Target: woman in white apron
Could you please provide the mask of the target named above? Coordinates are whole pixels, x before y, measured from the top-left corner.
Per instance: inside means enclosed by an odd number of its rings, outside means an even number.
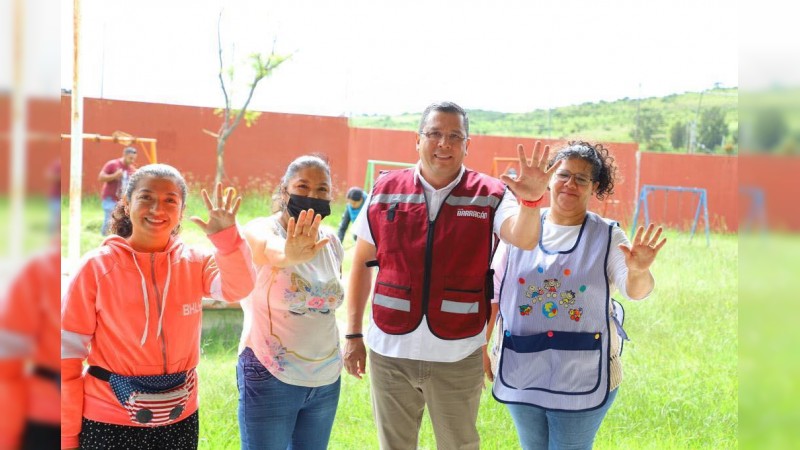
[[[618,289],[622,295],[633,300],[645,299],[651,292],[655,283],[649,268],[666,241],[652,224],[645,230],[640,226],[631,244],[616,222],[601,217],[587,210],[590,198],[595,195],[600,200],[613,193],[616,168],[607,149],[600,144],[571,142],[554,156],[548,166],[561,162],[550,182],[550,208],[542,208],[542,232],[539,244],[535,249],[526,251],[510,246],[501,247],[494,259],[496,295],[500,313],[494,353],[499,356],[497,367],[493,369],[485,356],[487,374],[494,380],[493,393],[497,400],[507,405],[524,449],[589,449],[605,415],[615,399],[623,375],[619,357],[624,331],[616,317],[610,293]]]

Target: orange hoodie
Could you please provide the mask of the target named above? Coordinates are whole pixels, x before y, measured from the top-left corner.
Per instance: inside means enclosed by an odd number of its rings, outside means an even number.
[[[0,303],[0,396],[3,400],[3,419],[0,423],[0,449],[18,448],[26,420],[58,427],[60,418],[59,385],[48,378],[27,374],[26,365],[31,365],[57,373],[59,369],[59,357],[60,343],[59,330],[60,272],[60,244],[56,240],[46,251],[30,259],[14,278]]]
[[[113,236],[105,239],[101,247],[87,254],[62,298],[61,325],[62,388],[61,417],[61,448],[77,447],[82,417],[104,423],[135,426],[107,383],[82,372],[82,362],[102,367],[114,373],[130,376],[159,375],[187,371],[198,365],[202,313],[201,300],[205,296],[228,301],[237,301],[247,296],[253,288],[255,279],[249,249],[236,228],[232,226],[208,237],[217,249],[213,256],[206,251],[185,247],[177,236],[171,239],[164,253],[142,253],[134,251],[123,237]],[[195,388],[179,421],[194,413],[199,405]]]

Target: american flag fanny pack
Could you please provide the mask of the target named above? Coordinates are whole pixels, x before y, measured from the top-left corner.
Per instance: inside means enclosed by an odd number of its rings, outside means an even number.
[[[116,374],[98,366],[90,366],[88,370],[89,374],[101,380],[108,382],[121,406],[126,409],[132,422],[142,425],[151,426],[159,426],[171,423],[178,419],[184,411],[189,398],[196,385],[196,370],[192,369],[186,372],[149,376],[127,376]]]

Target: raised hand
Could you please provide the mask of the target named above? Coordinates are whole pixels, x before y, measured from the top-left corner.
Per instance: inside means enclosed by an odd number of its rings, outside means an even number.
[[[541,198],[546,191],[549,182],[552,175],[561,164],[562,160],[557,161],[550,169],[547,169],[547,165],[550,149],[546,144],[542,150],[540,141],[536,141],[533,151],[532,157],[529,164],[523,145],[517,145],[520,168],[520,175],[515,179],[505,174],[501,175],[501,180],[506,183],[518,199],[529,201],[535,201]]]
[[[313,208],[306,211],[301,211],[296,222],[293,216],[289,218],[287,226],[287,236],[284,251],[286,259],[294,264],[306,262],[312,259],[320,249],[326,245],[330,240],[329,236],[317,241],[319,227],[322,219],[321,215],[315,214]]]
[[[221,182],[216,184],[213,195],[214,201],[210,198],[208,193],[205,188],[201,192],[204,203],[208,211],[209,217],[207,221],[202,220],[200,217],[194,216],[189,219],[196,224],[208,235],[210,235],[234,225],[237,212],[241,203],[241,196],[236,196],[236,191],[231,187],[224,189],[224,196]]]
[[[647,227],[646,234],[643,227],[639,226],[631,243],[630,247],[623,245],[618,246],[623,253],[629,272],[641,272],[649,270],[657,255],[660,250],[666,243],[666,238],[659,240],[663,230],[660,225],[653,235],[655,227],[652,223]]]

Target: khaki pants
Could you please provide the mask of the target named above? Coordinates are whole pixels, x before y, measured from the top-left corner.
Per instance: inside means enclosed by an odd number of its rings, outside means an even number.
[[[480,348],[462,360],[449,363],[421,361],[383,356],[372,351],[369,352],[369,365],[374,418],[377,425],[381,449],[386,450],[416,449],[423,411],[427,404],[437,443],[437,448],[441,450],[462,449],[478,449],[480,442],[476,424],[483,381],[482,355]]]

